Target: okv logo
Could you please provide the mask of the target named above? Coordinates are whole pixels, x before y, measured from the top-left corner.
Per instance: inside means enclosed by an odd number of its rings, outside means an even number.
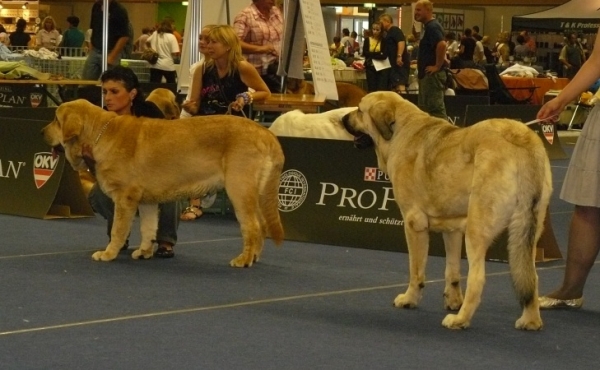
[[[58,164],[59,156],[53,157],[52,153],[48,152],[42,152],[34,154],[34,169],[33,167],[35,186],[39,189],[48,181],[53,174]]]

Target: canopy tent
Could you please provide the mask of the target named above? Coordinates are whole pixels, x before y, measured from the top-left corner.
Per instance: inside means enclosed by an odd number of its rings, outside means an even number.
[[[567,32],[596,33],[600,25],[600,0],[572,0],[564,4],[548,10],[526,15],[512,17],[512,31],[518,31],[525,30],[535,32]]]

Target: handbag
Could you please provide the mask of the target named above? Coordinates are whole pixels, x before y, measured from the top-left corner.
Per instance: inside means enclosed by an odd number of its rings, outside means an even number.
[[[145,60],[152,65],[156,64],[158,60],[159,56],[157,51],[153,48],[151,47],[147,47],[143,52],[141,56],[141,59]],[[158,32],[155,37],[158,38]]]
[[[153,49],[149,47],[144,50],[144,51],[141,56],[141,59],[145,60],[149,63],[153,65],[157,63],[159,56],[157,52]]]

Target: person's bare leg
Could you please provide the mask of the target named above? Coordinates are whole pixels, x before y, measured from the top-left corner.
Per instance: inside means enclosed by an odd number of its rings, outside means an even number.
[[[600,208],[580,206],[575,206],[570,226],[567,254],[566,267],[562,285],[547,296],[553,298],[565,300],[582,298],[584,286],[589,273],[594,264],[600,248]]]

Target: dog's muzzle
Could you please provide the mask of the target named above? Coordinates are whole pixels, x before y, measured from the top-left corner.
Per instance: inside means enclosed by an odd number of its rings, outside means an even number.
[[[345,129],[354,137],[354,147],[360,149],[364,149],[370,147],[374,145],[374,143],[372,139],[369,135],[359,131],[354,130],[354,128],[350,125],[349,118],[349,114],[347,114],[341,119]]]

